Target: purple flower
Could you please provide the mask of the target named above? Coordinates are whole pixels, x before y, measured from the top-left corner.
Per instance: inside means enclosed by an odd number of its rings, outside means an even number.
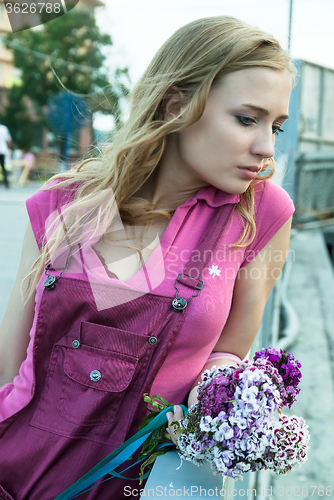
[[[267,348],[255,353],[253,361],[256,366],[259,362],[263,367],[263,361],[265,360],[270,362],[275,370],[277,370],[278,374],[279,375],[271,374],[273,380],[276,384],[281,395],[282,401],[283,402],[282,406],[288,406],[290,408],[300,391],[301,390],[297,387],[299,383],[302,375],[300,370],[301,366],[300,362],[295,359],[293,355],[283,350],[277,351],[271,346]],[[268,375],[270,371],[268,368]]]

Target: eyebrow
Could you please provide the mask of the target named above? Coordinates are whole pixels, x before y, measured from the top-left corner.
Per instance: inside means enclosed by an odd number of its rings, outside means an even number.
[[[251,104],[242,104],[242,106],[247,107],[260,112],[266,115],[268,115],[270,114],[269,110],[266,109],[262,107]],[[282,115],[277,118],[278,119],[288,119],[289,117],[289,115]]]

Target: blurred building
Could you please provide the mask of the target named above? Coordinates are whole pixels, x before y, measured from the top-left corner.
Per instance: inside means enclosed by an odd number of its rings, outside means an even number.
[[[19,78],[19,71],[14,67],[12,53],[1,40],[8,33],[12,31],[11,27],[4,3],[7,0],[0,0],[0,109],[6,102],[6,93],[15,79]],[[56,143],[56,137],[47,130],[41,127],[36,122],[36,127],[38,130],[39,141],[36,147],[37,160],[39,165],[48,164],[48,168],[52,171],[57,171],[57,155],[58,149]],[[86,150],[92,142],[92,123],[90,125],[79,130],[71,142],[70,153],[71,159],[75,159],[81,156]],[[94,9],[105,5],[101,0],[80,0],[74,9],[87,9],[91,11],[92,16],[94,16]],[[33,115],[33,109],[31,109]]]
[[[297,68],[298,76],[297,84],[292,91],[289,110],[290,119],[284,124],[284,134],[279,136],[275,146],[276,150],[275,159],[282,168],[283,187],[288,191],[294,202],[296,210],[293,219],[293,225],[298,229],[314,229],[323,228],[324,236],[334,264],[334,123],[333,119],[334,107],[334,70],[320,65],[301,60],[294,61]]]

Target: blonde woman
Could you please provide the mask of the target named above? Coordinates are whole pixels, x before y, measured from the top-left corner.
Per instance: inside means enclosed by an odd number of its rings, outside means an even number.
[[[0,346],[0,486],[4,499],[52,500],[136,431],[146,411],[142,393],[159,394],[177,406],[170,420],[183,416],[178,405],[189,396],[188,405],[196,402],[196,385],[202,371],[214,364],[237,364],[247,353],[259,328],[265,303],[283,265],[288,248],[293,203],[285,191],[268,180],[274,171],[274,142],[288,116],[289,98],[296,72],[288,56],[273,37],[232,17],[216,17],[197,20],[179,29],[158,52],[132,93],[130,117],[110,145],[106,146],[99,158],[87,159],[67,173],[59,175],[26,202],[30,221],[26,234],[18,276],[1,329]],[[125,487],[138,488],[136,482],[116,478],[101,484],[81,497],[87,499],[124,498]],[[24,304],[19,289],[23,279]]]

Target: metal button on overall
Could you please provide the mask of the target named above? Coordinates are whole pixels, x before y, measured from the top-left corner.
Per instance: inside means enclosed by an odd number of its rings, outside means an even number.
[[[157,342],[157,338],[153,336],[151,336],[148,340],[149,344],[151,345],[155,345]]]
[[[78,348],[80,347],[80,343],[79,340],[74,340],[72,343],[73,348],[77,349]]]
[[[174,310],[177,311],[181,311],[187,307],[187,300],[181,297],[177,297],[173,299],[172,304]]]
[[[90,374],[90,378],[91,380],[96,382],[100,380],[101,378],[101,372],[97,370],[93,370]]]
[[[57,279],[55,276],[50,276],[45,280],[44,284],[44,287],[48,289],[51,289],[55,288]]]

